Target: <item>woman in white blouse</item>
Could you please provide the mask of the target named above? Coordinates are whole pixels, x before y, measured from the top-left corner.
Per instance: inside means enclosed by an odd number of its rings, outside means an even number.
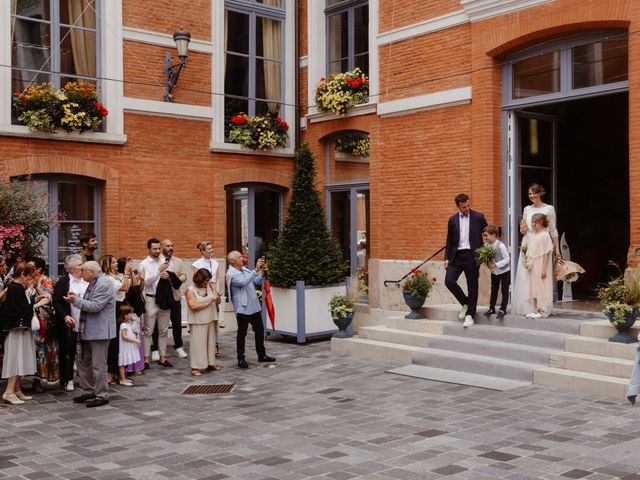
[[[213,258],[214,250],[213,244],[208,241],[201,241],[196,246],[202,255],[203,256],[192,264],[192,273],[195,274],[199,269],[203,268],[207,270],[211,275],[209,282],[212,288],[216,292],[221,292],[220,295],[224,292],[223,277],[224,272],[221,271],[218,261]],[[214,322],[216,338],[217,340],[218,332],[218,328],[225,328],[223,321],[218,321],[217,316]],[[216,343],[216,358],[220,358],[221,355],[217,341]],[[216,308],[219,308],[220,298],[218,296]]]
[[[543,187],[536,183],[529,185],[528,194],[531,205],[526,206],[523,212],[523,216],[520,221],[520,232],[524,235],[516,271],[516,276],[512,291],[512,304],[511,313],[522,315],[526,315],[530,314],[534,311],[533,306],[529,301],[527,297],[529,289],[529,272],[523,263],[524,259],[524,253],[530,237],[533,233],[531,219],[534,214],[541,213],[547,217],[548,225],[547,230],[551,237],[557,259],[561,259],[561,254],[559,244],[558,232],[556,226],[556,214],[553,206],[545,203],[541,200],[545,192]]]

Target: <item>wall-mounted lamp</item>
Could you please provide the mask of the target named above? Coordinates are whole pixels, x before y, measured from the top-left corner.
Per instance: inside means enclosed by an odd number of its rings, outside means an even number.
[[[176,64],[172,64],[172,59],[171,54],[167,52],[165,56],[166,93],[165,94],[164,101],[173,102],[174,98],[171,92],[176,85],[182,69],[186,66],[188,57],[188,46],[190,41],[191,35],[189,32],[185,32],[182,26],[174,33],[173,37],[177,50],[180,62]]]

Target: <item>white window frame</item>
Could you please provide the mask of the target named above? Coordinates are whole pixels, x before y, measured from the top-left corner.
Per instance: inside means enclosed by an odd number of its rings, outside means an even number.
[[[124,119],[122,106],[123,92],[122,16],[122,2],[108,0],[97,3],[101,53],[97,70],[101,73],[101,101],[109,111],[105,132],[68,132],[61,130],[54,134],[41,132],[31,132],[27,126],[11,124],[12,93],[10,89],[11,81],[11,68],[0,67],[0,85],[5,86],[5,90],[0,90],[0,135],[74,141],[121,144],[126,142],[124,131]],[[10,0],[0,0],[0,65],[11,65],[11,9]]]
[[[327,37],[327,30],[325,10],[326,4],[325,0],[314,0],[307,3],[308,44],[308,82],[307,87],[309,108],[307,116],[316,117],[314,121],[329,120],[335,119],[335,115],[323,115],[315,105],[315,87],[320,78],[326,77],[327,65],[327,55],[326,51]],[[367,114],[373,111],[369,106],[377,104],[379,92],[379,66],[377,38],[379,27],[379,0],[369,0],[369,103],[356,106],[346,115],[351,116],[361,114]]]
[[[224,37],[225,27],[224,23],[225,13],[225,2],[221,0],[212,2],[212,25],[213,53],[211,77],[213,81],[212,95],[213,117],[210,147],[210,151],[233,152],[252,154],[281,156],[285,155],[293,155],[296,128],[294,124],[296,99],[294,86],[297,79],[295,70],[297,63],[295,57],[295,43],[296,39],[295,24],[295,0],[283,0],[285,16],[282,28],[284,35],[283,81],[284,89],[282,99],[281,117],[291,126],[288,132],[289,137],[287,147],[274,149],[268,152],[255,151],[233,143],[225,143],[224,129],[225,64]],[[262,4],[257,3],[255,4],[257,11]],[[247,1],[247,6],[252,7],[251,3]]]

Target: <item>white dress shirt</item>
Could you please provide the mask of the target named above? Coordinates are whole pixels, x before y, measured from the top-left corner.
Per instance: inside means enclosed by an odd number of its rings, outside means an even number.
[[[192,267],[197,270],[203,268],[209,271],[211,274],[210,284],[215,287],[217,283],[218,271],[219,266],[219,262],[213,259],[206,259],[203,257],[192,264]]]
[[[89,283],[82,279],[83,278],[77,279],[70,275],[69,275],[69,292],[75,293],[78,297],[83,298]],[[71,316],[74,320],[73,332],[79,332],[81,310],[72,303],[70,305],[71,312]]]
[[[157,261],[152,258],[153,257],[147,256],[139,265],[139,270],[144,271],[144,293],[150,295],[155,295],[161,273],[159,268],[164,261],[164,257],[161,254]]]
[[[460,232],[458,250],[470,250],[469,233],[470,215],[464,215],[460,213],[459,216],[459,228]]]

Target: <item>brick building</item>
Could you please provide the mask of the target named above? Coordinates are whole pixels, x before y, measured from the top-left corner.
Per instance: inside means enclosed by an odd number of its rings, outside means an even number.
[[[99,233],[102,251],[143,257],[148,236],[172,237],[178,256],[196,257],[195,242],[212,238],[217,256],[246,245],[252,258],[260,255],[281,220],[293,170],[291,156],[297,143],[308,140],[318,162],[318,185],[325,195],[329,224],[353,270],[368,262],[371,307],[391,308],[399,302],[397,289],[382,286],[385,279],[394,279],[444,244],[447,217],[455,211],[453,196],[462,191],[471,195],[473,206],[501,228],[510,246],[518,243],[516,224],[526,200],[526,186],[535,180],[547,187],[547,201],[557,207],[560,233],[565,233],[573,257],[589,271],[576,287],[585,294],[606,275],[607,259],[634,265],[640,252],[639,173],[640,137],[632,132],[640,113],[633,99],[637,93],[640,3],[630,0],[193,0],[0,0],[0,128],[0,172],[13,177],[30,174],[67,215],[64,225],[49,238],[48,257],[55,265],[74,247],[78,231],[93,229]],[[12,115],[11,95],[34,81],[52,81],[60,85],[75,78],[94,79],[109,113],[102,131],[78,133],[32,133]],[[224,123],[241,110],[251,115],[275,112],[291,125],[288,146],[264,153],[227,142]],[[353,108],[343,117],[317,111],[313,92],[319,78],[358,66],[367,72],[370,82],[370,102]],[[164,56],[176,54],[172,34],[181,24],[191,35],[188,63],[173,91],[175,102],[165,102]],[[369,134],[370,156],[362,158],[335,151],[335,142],[351,134]],[[442,285],[434,291],[432,302],[449,301]],[[442,279],[439,263],[429,268]],[[79,56],[94,60],[83,66]]]

